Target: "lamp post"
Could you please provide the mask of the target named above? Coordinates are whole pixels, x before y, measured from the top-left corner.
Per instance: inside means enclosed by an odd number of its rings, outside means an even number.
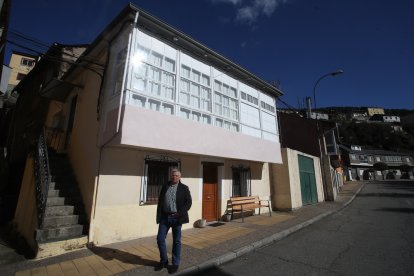
[[[338,69],[338,70],[326,74],[321,76],[315,83],[313,89],[313,93],[314,107],[315,117],[317,120],[316,110],[317,106],[316,101],[316,88],[319,82],[323,79],[329,76],[335,76],[343,73],[344,71],[342,69]]]
[[[337,69],[339,70],[322,75],[315,83],[313,88],[314,108],[316,123],[316,133],[319,146],[321,167],[322,185],[324,186],[324,190],[325,200],[334,200],[335,198],[334,192],[327,188],[330,188],[327,182],[327,175],[330,175],[330,159],[326,157],[326,152],[324,155],[322,148],[325,148],[325,143],[323,133],[321,138],[320,134],[318,120],[316,109],[317,105],[316,104],[316,88],[320,81],[325,78],[329,76],[335,76],[343,73],[343,69]],[[323,142],[323,147],[322,145]]]

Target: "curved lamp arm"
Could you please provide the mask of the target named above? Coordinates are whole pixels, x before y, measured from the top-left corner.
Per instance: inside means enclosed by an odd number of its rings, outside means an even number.
[[[319,82],[323,79],[329,76],[335,76],[343,73],[345,72],[341,69],[338,69],[338,70],[326,74],[321,76],[315,83],[313,88],[313,92],[314,108],[314,112],[316,112],[317,105],[316,104],[316,88]]]

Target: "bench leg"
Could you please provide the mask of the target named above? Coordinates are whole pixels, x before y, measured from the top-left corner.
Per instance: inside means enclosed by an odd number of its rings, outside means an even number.
[[[269,207],[269,216],[272,216],[272,213],[270,205],[269,205],[268,209]]]
[[[241,205],[241,212],[242,218],[242,222],[244,222],[244,218],[243,205]]]

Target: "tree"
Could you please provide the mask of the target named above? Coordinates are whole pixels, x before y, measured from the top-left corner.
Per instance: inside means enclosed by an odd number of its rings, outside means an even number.
[[[413,169],[407,164],[403,164],[399,166],[400,171],[402,172],[401,179],[409,179],[409,172]]]
[[[376,164],[375,162],[373,166],[376,171],[381,171],[381,173],[384,181],[384,176],[383,171],[387,170],[388,169],[388,165],[385,163],[381,162],[377,162]]]

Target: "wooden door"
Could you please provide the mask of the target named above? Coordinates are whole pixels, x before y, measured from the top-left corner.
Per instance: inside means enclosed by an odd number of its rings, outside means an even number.
[[[203,185],[202,208],[202,217],[209,221],[217,221],[218,219],[218,174],[218,170],[217,166],[207,165],[203,165]]]

